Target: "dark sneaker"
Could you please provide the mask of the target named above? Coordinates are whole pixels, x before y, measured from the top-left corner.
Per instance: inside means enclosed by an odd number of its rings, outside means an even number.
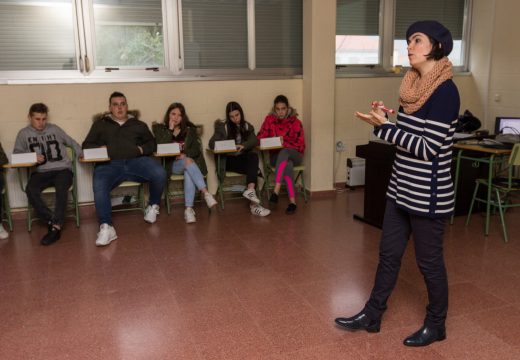
[[[297,208],[296,204],[292,203],[290,203],[287,208],[286,210],[286,214],[291,215],[295,213]]]
[[[278,204],[278,202],[279,196],[275,193],[273,192],[270,197],[269,199],[269,203],[274,205]]]
[[[46,246],[49,245],[53,244],[55,242],[60,239],[61,234],[61,230],[55,227],[52,227],[48,232],[41,240],[41,244]]]

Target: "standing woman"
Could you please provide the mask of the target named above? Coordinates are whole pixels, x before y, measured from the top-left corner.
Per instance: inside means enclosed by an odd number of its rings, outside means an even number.
[[[450,168],[452,160],[452,137],[456,126],[460,103],[458,91],[452,80],[452,64],[447,58],[453,47],[452,37],[448,29],[436,21],[418,21],[407,29],[408,55],[411,67],[404,77],[400,89],[400,105],[395,124],[388,121],[384,114],[386,109],[381,101],[373,102],[371,111],[367,114],[356,112],[356,117],[376,127],[373,134],[398,146],[387,194],[387,201],[380,245],[379,260],[374,286],[369,299],[362,311],[355,316],[335,319],[336,324],[350,330],[365,330],[369,332],[379,332],[382,316],[387,307],[387,301],[396,283],[402,259],[409,237],[413,235],[417,263],[426,283],[428,295],[428,304],[423,326],[403,341],[405,346],[424,346],[446,339],[445,324],[448,306],[448,285],[443,253],[443,236],[446,223],[454,209],[454,196]]]
[[[180,103],[172,103],[167,110],[162,124],[153,124],[152,129],[155,137],[158,144],[165,143],[180,143],[181,153],[173,162],[171,169],[172,174],[184,174],[184,182],[185,210],[184,216],[186,223],[192,223],[196,222],[195,212],[193,206],[196,190],[200,190],[203,194],[208,208],[212,207],[218,203],[207,189],[204,177],[207,173],[206,164],[203,155],[201,141],[197,133],[197,128],[189,119],[184,106]]]
[[[274,105],[270,114],[267,115],[258,134],[258,139],[272,137],[283,137],[282,141],[283,149],[279,151],[270,151],[270,158],[271,165],[275,167],[275,188],[268,201],[272,204],[277,204],[282,181],[286,181],[289,198],[289,204],[286,210],[286,214],[294,214],[296,210],[296,204],[293,167],[301,164],[305,148],[304,131],[301,121],[297,117],[296,110],[289,106],[288,98],[283,95],[278,95],[274,100]]]
[[[259,161],[257,153],[253,151],[256,146],[258,141],[253,126],[245,120],[243,110],[237,102],[231,101],[226,106],[226,121],[217,120],[215,123],[215,132],[209,142],[209,147],[214,150],[215,141],[230,140],[235,140],[237,148],[237,152],[221,156],[220,168],[217,173],[222,183],[226,171],[231,171],[246,175],[247,188],[242,195],[250,201],[250,210],[253,215],[262,216],[266,216],[270,214],[270,210],[263,208],[256,194],[256,190],[258,175],[258,167]]]

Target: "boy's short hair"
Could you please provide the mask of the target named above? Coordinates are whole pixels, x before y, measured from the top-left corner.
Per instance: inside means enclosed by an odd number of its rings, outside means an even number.
[[[126,101],[126,97],[123,93],[115,91],[116,92],[113,92],[110,96],[109,100],[109,104],[111,104],[111,100],[114,98],[119,97],[123,97]]]
[[[36,103],[32,105],[31,106],[29,110],[29,115],[31,115],[35,113],[40,113],[47,114],[49,110],[48,111],[48,107],[45,104],[41,103]]]

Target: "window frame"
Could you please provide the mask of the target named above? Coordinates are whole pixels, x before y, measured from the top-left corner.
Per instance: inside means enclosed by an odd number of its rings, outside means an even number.
[[[402,76],[402,69],[409,69],[409,66],[393,66],[393,55],[395,16],[396,0],[380,0],[379,27],[379,35],[380,39],[379,52],[380,63],[371,65],[366,64],[336,65],[336,74],[338,77],[361,76]],[[464,0],[464,8],[461,52],[462,50],[462,65],[453,67],[454,73],[463,73],[469,71],[469,49],[471,22],[471,13],[473,0]]]
[[[73,26],[77,66],[77,70],[32,70],[0,71],[0,84],[68,83],[138,82],[188,80],[206,80],[228,78],[246,79],[263,78],[297,78],[302,76],[303,67],[279,68],[256,68],[255,9],[255,0],[247,0],[247,6],[248,50],[248,67],[232,69],[184,69],[184,52],[182,18],[182,0],[161,0],[163,29],[164,65],[157,68],[147,70],[143,67],[130,68],[126,67],[115,68],[109,69],[95,65],[95,41],[94,0],[72,0]]]

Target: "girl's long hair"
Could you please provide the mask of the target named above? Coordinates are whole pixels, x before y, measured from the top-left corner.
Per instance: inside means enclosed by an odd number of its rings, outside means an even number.
[[[175,102],[170,105],[167,110],[164,116],[163,122],[165,126],[169,127],[169,115],[172,110],[176,109],[176,108],[180,110],[181,115],[182,119],[180,123],[181,132],[179,133],[184,134],[185,134],[187,130],[188,127],[196,127],[189,119],[184,106],[182,103]]]
[[[240,134],[244,142],[247,137],[246,120],[245,121],[243,110],[239,103],[233,101],[226,104],[226,125],[229,131],[228,134],[228,139],[236,139],[237,133],[241,133]],[[238,125],[233,122],[230,118],[229,113],[236,110],[240,111],[239,112],[241,117],[240,121]]]

